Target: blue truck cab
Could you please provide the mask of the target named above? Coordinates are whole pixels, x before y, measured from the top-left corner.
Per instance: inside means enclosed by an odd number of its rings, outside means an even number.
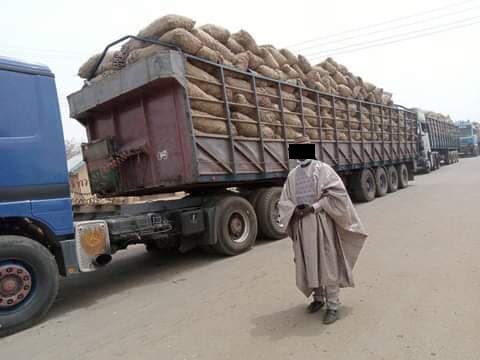
[[[70,195],[63,133],[54,76],[47,66],[32,64],[0,56],[0,263],[0,336],[28,326],[44,315],[56,297],[58,286],[58,274],[67,274],[66,254],[71,252],[74,241],[74,225]]]
[[[479,139],[477,133],[478,130],[475,128],[474,124],[469,121],[460,121],[457,125],[459,129],[460,141],[460,152],[464,155],[479,156]]]

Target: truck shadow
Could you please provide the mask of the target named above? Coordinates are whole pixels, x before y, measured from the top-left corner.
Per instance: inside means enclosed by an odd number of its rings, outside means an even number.
[[[79,274],[60,281],[60,289],[56,300],[47,316],[46,320],[52,320],[79,309],[84,309],[95,305],[99,300],[127,290],[135,291],[140,287],[152,284],[160,284],[168,282],[175,282],[184,280],[184,275],[190,271],[224,261],[229,261],[229,257],[207,253],[199,249],[193,250],[184,254],[178,253],[163,255],[147,253],[142,245],[129,247],[126,251],[121,251],[115,255],[111,264],[95,272]],[[259,239],[254,247],[273,245],[275,242],[261,240]],[[248,255],[250,252],[238,256]]]

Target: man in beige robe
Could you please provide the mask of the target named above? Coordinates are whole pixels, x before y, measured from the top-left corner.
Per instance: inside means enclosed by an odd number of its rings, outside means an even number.
[[[283,189],[279,204],[279,221],[286,229],[293,242],[297,286],[308,298],[313,294],[314,300],[308,307],[309,312],[316,312],[326,304],[327,309],[324,319],[324,323],[329,324],[337,321],[337,311],[339,303],[339,288],[354,286],[352,270],[366,238],[367,234],[359,218],[342,181],[335,171],[328,164],[312,159],[299,159],[299,165],[290,172]]]

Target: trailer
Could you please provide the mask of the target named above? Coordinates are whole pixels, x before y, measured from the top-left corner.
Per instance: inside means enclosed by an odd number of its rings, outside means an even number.
[[[427,173],[431,171],[439,169],[441,165],[448,165],[459,161],[459,128],[453,123],[438,119],[430,112],[418,109],[413,109],[417,114],[417,171]]]
[[[225,255],[237,255],[250,249],[258,236],[268,239],[282,239],[286,233],[277,220],[281,188],[289,172],[296,164],[288,159],[289,139],[285,93],[295,94],[296,113],[302,120],[301,126],[292,126],[300,133],[309,134],[316,147],[317,158],[331,165],[340,175],[356,200],[368,201],[407,186],[415,170],[416,146],[416,113],[397,106],[390,107],[314,91],[299,85],[271,79],[188,55],[176,50],[168,50],[137,62],[100,81],[87,84],[84,88],[68,97],[72,117],[86,126],[89,141],[82,146],[93,192],[103,197],[157,194],[183,190],[186,196],[178,199],[117,206],[73,212],[69,189],[60,116],[53,73],[46,67],[7,59],[0,59],[0,89],[3,97],[0,130],[1,167],[10,169],[0,182],[0,336],[23,329],[40,320],[52,305],[58,290],[58,274],[64,276],[94,271],[108,264],[116,252],[133,244],[145,244],[146,250],[155,253],[177,248],[182,252],[198,247]],[[224,107],[226,116],[217,118],[228,126],[228,135],[211,134],[197,131],[194,126],[192,104],[201,100],[188,95],[186,89],[192,78],[186,72],[187,61],[207,69],[217,77],[224,95],[223,100],[210,100]],[[240,121],[231,117],[228,90],[236,90],[224,80],[232,75],[249,80],[259,137],[235,136],[234,126]],[[277,102],[281,120],[276,138],[264,138],[260,118],[259,83],[275,90],[269,97]],[[307,105],[315,109],[317,126],[312,127],[305,121]],[[331,119],[325,119],[325,107]]]

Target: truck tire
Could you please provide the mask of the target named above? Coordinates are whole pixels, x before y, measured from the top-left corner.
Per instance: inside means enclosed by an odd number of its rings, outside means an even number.
[[[375,171],[376,194],[377,197],[382,197],[386,195],[388,190],[388,179],[386,171],[383,167],[378,167]]]
[[[432,170],[432,163],[429,159],[426,163],[425,169],[424,172],[425,174],[429,174]]]
[[[376,192],[375,178],[371,170],[367,169],[364,169],[359,172],[353,175],[352,183],[352,187],[353,195],[355,200],[361,202],[367,202],[371,201],[375,198]]]
[[[246,198],[255,210],[256,208],[258,199],[260,195],[264,189],[262,188],[260,189],[258,189],[254,190],[247,195]]]
[[[58,276],[58,269],[54,256],[43,246],[34,240],[20,236],[0,236],[0,337],[25,329],[33,325],[43,318],[50,308],[54,301],[58,292],[59,281]]]
[[[400,164],[402,165],[399,165],[397,170],[398,174],[398,188],[401,189],[408,187],[408,170],[406,165],[404,164]]]
[[[387,168],[388,182],[388,193],[392,193],[398,190],[398,173],[396,168],[392,165]]]
[[[278,222],[278,203],[283,189],[279,187],[264,188],[260,193],[258,197],[255,209],[258,221],[258,230],[260,235],[266,239],[273,240],[279,240],[286,237],[285,231]]]
[[[251,204],[244,198],[237,196],[227,196],[220,199],[216,206],[215,224],[217,231],[217,241],[213,246],[217,253],[230,256],[236,255],[244,252],[248,250],[252,247],[256,240],[258,227],[255,212]]]

